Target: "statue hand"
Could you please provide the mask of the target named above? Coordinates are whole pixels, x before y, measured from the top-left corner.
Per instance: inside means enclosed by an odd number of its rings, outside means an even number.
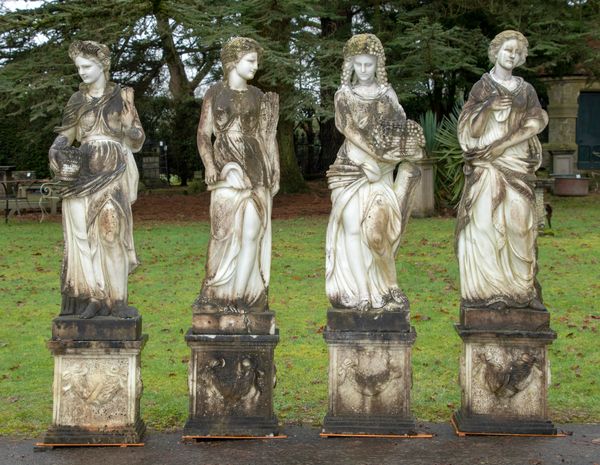
[[[121,121],[123,126],[125,130],[129,130],[133,126],[134,116],[133,105],[134,93],[133,89],[128,87],[129,88],[123,88],[121,92],[123,103],[122,117]]]
[[[280,185],[279,180],[278,180],[274,182],[272,187],[271,190],[271,196],[273,197],[278,193],[280,189]]]
[[[505,150],[504,144],[500,143],[495,143],[490,146],[490,148],[484,156],[483,158],[492,161],[496,159],[500,156],[502,155]]]
[[[273,197],[279,192],[280,188],[280,174],[278,170],[273,173],[273,177],[271,189],[271,196]]]
[[[206,167],[205,168],[205,181],[207,185],[215,184],[218,180],[219,176],[214,166],[208,166]]]
[[[512,98],[505,96],[496,96],[489,100],[489,104],[492,110],[499,111],[510,109],[512,105]]]
[[[51,169],[53,173],[59,173],[59,168],[58,164],[57,159],[59,153],[57,149],[53,148],[49,148],[49,161],[50,169]]]
[[[393,161],[399,161],[402,155],[399,147],[395,147],[383,153],[382,157],[384,160]]]

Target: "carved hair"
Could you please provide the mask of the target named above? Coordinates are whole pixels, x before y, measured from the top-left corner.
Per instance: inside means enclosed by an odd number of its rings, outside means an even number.
[[[525,63],[528,53],[528,49],[529,43],[525,36],[520,32],[513,30],[505,30],[495,36],[493,40],[490,43],[488,50],[488,57],[491,63],[495,64],[497,59],[497,55],[504,43],[509,40],[515,39],[517,42],[520,50],[519,57],[519,61],[516,65],[516,67],[520,66]]]
[[[107,81],[109,80],[109,74],[111,62],[110,57],[110,50],[106,45],[93,41],[83,41],[77,40],[70,44],[68,53],[70,58],[74,61],[79,56],[92,60],[101,65],[103,69],[104,75]]]
[[[380,40],[374,34],[358,34],[350,38],[346,43],[343,50],[344,58],[344,62],[342,67],[341,80],[342,86],[349,86],[352,84],[353,72],[353,65],[354,57],[358,55],[372,55],[377,58],[377,62],[375,74],[378,84],[384,86],[388,85],[387,75],[385,69],[385,53]]]
[[[230,72],[244,55],[255,52],[257,53],[259,64],[262,59],[263,49],[254,39],[243,37],[234,37],[230,39],[223,45],[220,56],[224,75],[224,80],[227,81]]]

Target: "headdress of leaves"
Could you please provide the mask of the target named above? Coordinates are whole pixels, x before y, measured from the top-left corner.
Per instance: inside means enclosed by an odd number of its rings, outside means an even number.
[[[350,86],[351,82],[353,67],[353,57],[357,55],[372,55],[377,57],[376,75],[378,84],[388,86],[387,75],[385,69],[385,52],[381,42],[374,34],[365,33],[355,35],[348,40],[343,48],[344,62],[341,79],[342,85]]]
[[[257,53],[259,62],[262,60],[263,48],[254,39],[243,37],[233,37],[227,41],[223,47],[220,54],[222,65],[225,68],[227,64],[236,63],[243,55],[254,52]]]
[[[69,57],[74,61],[79,56],[90,58],[98,62],[102,65],[105,74],[109,73],[111,61],[109,48],[105,45],[94,41],[84,41],[76,40],[69,46]]]

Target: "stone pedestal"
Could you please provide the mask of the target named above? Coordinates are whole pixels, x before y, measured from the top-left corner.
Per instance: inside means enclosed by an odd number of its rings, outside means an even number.
[[[454,421],[459,431],[466,433],[487,433],[550,435],[556,434],[556,429],[548,418],[547,407],[547,390],[550,383],[550,370],[547,349],[557,335],[549,328],[549,312],[529,309],[510,308],[502,310],[482,309],[461,309],[461,322],[454,327],[463,341],[463,349],[460,362],[461,409],[454,414]]]
[[[360,312],[352,310],[329,309],[328,314],[328,326],[324,336],[329,349],[329,408],[323,423],[323,434],[415,434],[415,424],[410,411],[410,393],[412,385],[411,350],[416,338],[416,331],[408,324],[408,312]]]
[[[273,391],[276,380],[276,371],[274,361],[274,350],[279,340],[278,331],[275,327],[274,313],[270,312],[239,314],[209,313],[194,312],[193,326],[184,337],[191,350],[189,369],[189,417],[184,428],[184,436],[193,437],[218,436],[241,436],[258,437],[278,434],[278,421],[273,409]]]
[[[576,146],[572,149],[548,149],[552,157],[552,175],[569,175],[575,172],[576,163],[577,159],[576,154]]]
[[[76,317],[58,317],[53,321],[52,338],[47,344],[54,358],[53,409],[53,421],[44,438],[44,444],[132,444],[141,442],[146,427],[140,416],[140,400],[142,392],[142,384],[140,366],[140,355],[148,337],[141,334],[141,317],[129,320],[106,317],[98,317],[88,320],[83,320]]]
[[[415,190],[411,214],[415,217],[427,217],[432,216],[435,212],[434,187],[434,166],[435,160],[429,158],[414,162],[419,167],[421,174],[419,182]]]

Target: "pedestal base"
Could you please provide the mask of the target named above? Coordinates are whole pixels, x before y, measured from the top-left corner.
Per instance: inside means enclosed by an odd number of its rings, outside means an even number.
[[[259,436],[278,435],[278,422],[273,411],[273,390],[275,383],[274,349],[279,339],[278,330],[273,334],[250,335],[246,334],[194,334],[190,329],[184,338],[191,349],[189,372],[190,414],[184,428],[184,436]]]
[[[107,341],[49,340],[48,346],[55,360],[53,391],[53,422],[43,440],[43,444],[132,444],[141,442],[145,429],[144,423],[140,417],[140,401],[142,390],[142,384],[140,366],[140,353],[147,340],[145,335],[138,340],[130,341]]]
[[[551,421],[539,421],[533,420],[529,421],[521,419],[505,419],[494,417],[490,415],[476,415],[466,416],[460,411],[456,411],[453,416],[454,423],[459,432],[468,434],[529,435],[544,435],[553,436],[557,435],[557,430]]]
[[[329,409],[323,423],[323,432],[338,434],[386,434],[415,435],[415,424],[410,411],[410,392],[412,384],[411,350],[417,335],[413,327],[408,331],[333,331],[328,328],[324,335],[329,348]]]
[[[550,380],[550,371],[546,347],[556,338],[556,334],[550,329],[544,331],[488,330],[475,330],[456,325],[456,329],[463,341],[463,351],[460,362],[460,381],[462,393],[461,409],[453,417],[459,431],[469,433],[526,434],[554,435],[557,431],[547,416],[547,390]]]
[[[140,444],[145,433],[146,427],[142,420],[139,417],[135,424],[122,427],[112,430],[103,430],[95,428],[90,429],[82,427],[51,426],[44,437],[43,445],[75,445],[100,444],[104,445],[125,444]]]

